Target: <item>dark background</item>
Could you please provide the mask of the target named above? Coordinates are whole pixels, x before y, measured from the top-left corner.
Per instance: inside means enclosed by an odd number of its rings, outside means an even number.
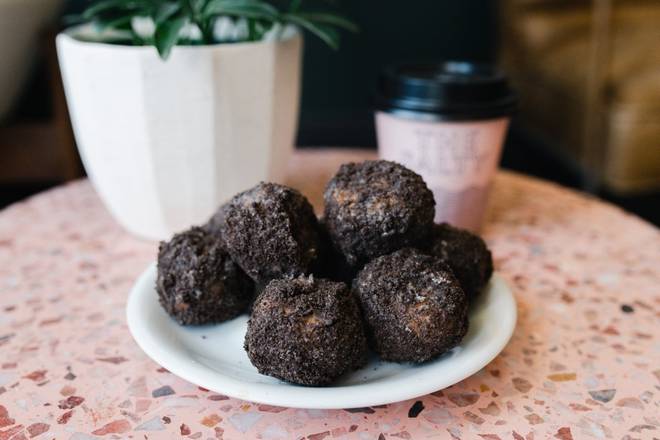
[[[333,145],[376,146],[372,117],[371,104],[379,71],[388,64],[408,61],[450,59],[466,59],[487,62],[496,61],[496,2],[472,0],[452,1],[422,0],[403,2],[367,0],[342,3],[342,8],[360,27],[360,34],[343,33],[341,50],[334,52],[317,39],[307,38],[305,42],[303,94],[298,145]]]
[[[297,144],[304,148],[327,146],[354,147],[376,147],[373,119],[372,102],[378,73],[385,65],[406,61],[456,59],[498,63],[498,2],[479,0],[446,1],[430,0],[410,0],[405,2],[361,0],[344,2],[334,6],[361,26],[358,34],[343,33],[340,51],[333,51],[316,38],[309,36],[305,40],[301,114]],[[502,155],[502,166],[584,190],[584,177],[577,166],[556,154],[551,139],[538,139],[528,133],[515,117]],[[51,99],[44,60],[39,59],[14,115],[13,120],[48,118]],[[660,197],[656,194],[627,197],[617,197],[601,189],[591,189],[594,193],[660,225]],[[57,182],[31,182],[18,185],[0,185],[0,207],[50,186]],[[67,4],[61,15],[79,11],[86,2],[75,0]]]

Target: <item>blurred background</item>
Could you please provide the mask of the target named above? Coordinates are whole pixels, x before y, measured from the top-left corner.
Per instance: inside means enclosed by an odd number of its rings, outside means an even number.
[[[503,167],[541,177],[603,197],[656,224],[660,224],[660,25],[660,3],[656,0],[524,0],[439,2],[435,0],[410,0],[404,3],[363,0],[342,3],[341,9],[361,27],[361,33],[343,35],[341,50],[334,52],[317,39],[307,38],[305,45],[302,105],[297,142],[302,149],[327,146],[376,148],[372,100],[378,73],[385,65],[410,60],[462,59],[498,63],[510,76],[523,101],[515,118],[504,149]],[[75,0],[0,0],[0,207],[50,187],[84,176],[70,127],[53,39],[61,28],[62,16],[80,11],[86,3]]]

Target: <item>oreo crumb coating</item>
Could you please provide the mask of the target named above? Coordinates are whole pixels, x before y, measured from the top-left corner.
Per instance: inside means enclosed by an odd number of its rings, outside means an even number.
[[[208,232],[214,235],[217,239],[222,239],[224,232],[224,220],[226,216],[229,207],[229,203],[223,203],[210,218],[202,227],[204,229]]]
[[[282,185],[271,183],[262,183],[235,196],[230,202],[224,214],[222,229],[223,239],[232,258],[254,281],[261,285],[266,285],[270,280],[283,277],[292,277],[309,273],[319,254],[319,241],[317,220],[312,207],[305,197],[297,191]]]
[[[482,238],[468,231],[454,227],[446,223],[434,225],[430,253],[438,258],[450,267],[455,276],[459,281],[470,302],[477,298],[491,278],[493,271],[493,262],[491,253]]]
[[[279,279],[271,281],[255,302],[248,326],[244,346],[251,361],[260,373],[298,384],[310,386],[326,386],[343,374],[366,364],[367,346],[358,307],[352,294],[344,283],[302,276],[294,279]]]
[[[363,264],[376,257],[387,254],[407,246],[415,247],[421,245],[429,236],[433,223],[435,202],[432,193],[419,175],[399,164],[392,162],[379,160],[344,164],[328,184],[324,193],[325,207],[324,218],[331,238],[335,247],[343,253],[349,265],[359,269]]]
[[[367,327],[367,332],[372,349],[384,360],[398,362],[423,362],[433,359],[458,345],[468,330],[468,305],[466,297],[450,268],[438,259],[411,248],[406,248],[391,254],[377,258],[366,265],[353,282],[353,291],[358,297]]]
[[[177,234],[168,242],[160,242],[158,256],[156,289],[162,306],[178,323],[185,325],[195,325],[221,322],[234,318],[245,310],[252,299],[254,287],[252,280],[233,262],[223,246],[222,242],[200,227],[193,227],[187,231]]]
[[[313,274],[318,277],[338,281],[344,282],[350,285],[357,272],[357,271],[348,264],[342,253],[334,248],[325,224],[323,219],[319,219],[320,256],[313,268]]]

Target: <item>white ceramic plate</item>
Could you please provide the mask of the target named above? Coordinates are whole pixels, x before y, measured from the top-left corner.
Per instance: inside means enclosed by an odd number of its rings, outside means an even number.
[[[260,374],[251,364],[243,347],[247,316],[242,316],[223,324],[197,327],[182,327],[170,318],[159,304],[155,288],[156,268],[153,264],[139,277],[130,294],[127,307],[127,318],[130,331],[139,345],[153,360],[179,377],[210,390],[244,400],[286,407],[328,409],[355,408],[391,403],[417,397],[448,387],[477,372],[485,366],[505,347],[513,332],[516,321],[516,305],[513,295],[503,280],[495,274],[479,302],[473,305],[470,312],[470,330],[459,347],[433,361],[419,365],[387,363],[373,357],[366,367],[344,376],[331,387],[307,387],[294,385]]]

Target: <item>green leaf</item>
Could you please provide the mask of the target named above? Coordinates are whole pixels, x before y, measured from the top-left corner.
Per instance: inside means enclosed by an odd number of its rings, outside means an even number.
[[[156,12],[153,17],[154,23],[158,24],[165,21],[181,10],[181,6],[180,3],[166,3],[158,7]]]
[[[301,13],[294,14],[311,22],[324,24],[339,27],[347,30],[351,32],[359,32],[359,27],[349,20],[342,17],[338,15],[331,13]]]
[[[193,7],[196,11],[200,11],[205,7],[206,1],[207,0],[191,0],[192,2]]]
[[[278,10],[271,5],[265,2],[257,0],[210,0],[202,12],[205,15],[227,15],[240,17],[257,19],[276,20],[278,16]]]
[[[130,25],[133,17],[128,15],[115,18],[111,18],[107,19],[103,18],[98,18],[93,21],[94,29],[98,32],[102,32],[108,29],[112,29],[129,30],[131,29]]]
[[[83,11],[81,15],[83,19],[88,20],[93,19],[102,13],[110,11],[114,9],[127,11],[130,10],[136,10],[140,8],[140,3],[133,0],[103,0],[95,3]]]
[[[154,37],[155,45],[161,58],[165,60],[169,57],[171,50],[175,46],[179,39],[179,34],[182,28],[187,24],[187,17],[180,17],[175,19],[163,22],[157,25]]]
[[[247,20],[249,40],[252,41],[256,41],[258,38],[257,27],[257,23],[255,19],[249,19]]]
[[[283,14],[282,19],[286,22],[295,24],[307,30],[318,37],[333,49],[337,50],[339,47],[339,34],[335,29],[321,24],[317,24],[297,14]]]
[[[199,16],[201,9],[203,5],[203,2],[196,0],[181,0],[178,2],[183,5],[187,13],[191,19]]]

